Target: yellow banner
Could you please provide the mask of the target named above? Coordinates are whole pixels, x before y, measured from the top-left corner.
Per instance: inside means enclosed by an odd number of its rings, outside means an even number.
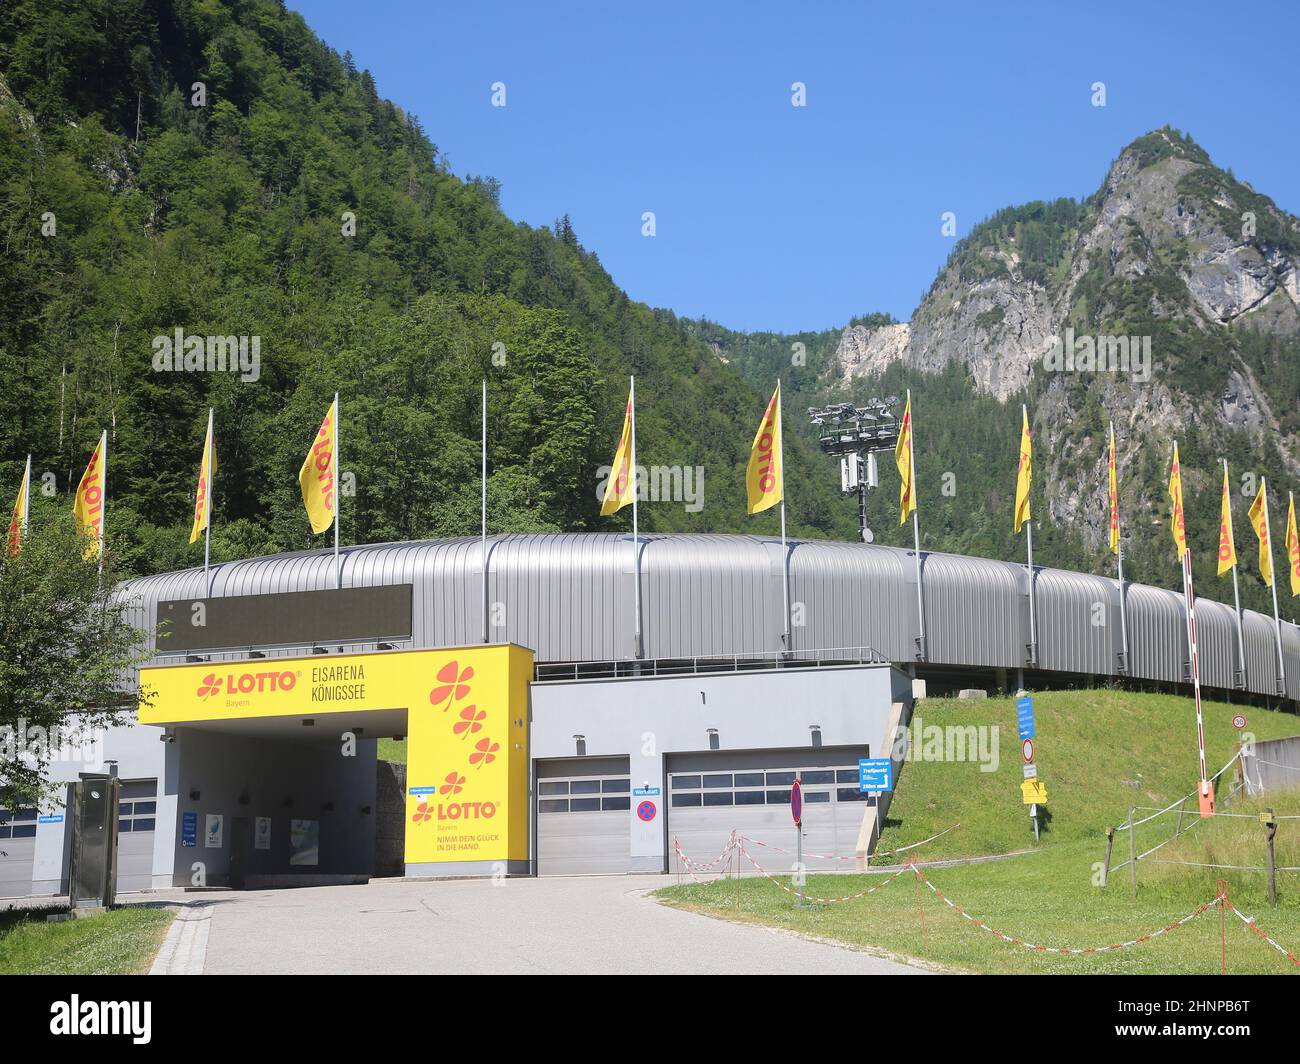
[[[148,668],[140,670],[139,723],[172,726],[229,721],[238,735],[240,721],[280,717],[315,719],[312,735],[316,741],[364,726],[366,736],[407,735],[406,864],[524,860],[528,858],[528,687],[532,671],[532,653],[524,648],[509,645],[427,651],[392,651],[350,655],[258,659]]]
[[[606,488],[601,510],[601,516],[608,516],[615,513],[624,506],[633,503],[637,486],[635,482],[635,471],[632,465],[632,448],[634,409],[634,393],[630,393],[625,410],[625,419]]]
[[[1293,493],[1289,497],[1289,505],[1285,544],[1290,580],[1291,593],[1293,597],[1300,594],[1300,533],[1297,529],[1296,513]]]
[[[1115,440],[1113,422],[1110,427],[1108,473],[1109,477],[1109,546],[1112,553],[1118,554],[1120,541],[1119,509],[1118,502],[1118,485]]]
[[[1170,527],[1179,560],[1183,559],[1187,548],[1182,477],[1177,443],[1175,441],[1168,490],[1171,501],[1171,510]]]
[[[11,556],[16,556],[21,552],[23,535],[25,535],[29,509],[30,475],[31,460],[28,456],[7,532],[7,548]]]
[[[1259,541],[1259,568],[1266,587],[1272,587],[1273,581],[1269,520],[1267,505],[1266,478],[1262,478],[1257,495],[1248,512],[1248,517]]]
[[[79,532],[87,538],[83,556],[86,560],[100,558],[106,493],[106,456],[107,444],[105,431],[92,455],[80,481],[74,497],[74,515]]]
[[[197,485],[192,527],[188,543],[195,544],[209,524],[211,509],[211,490],[216,468],[213,425],[210,413],[203,450]]]
[[[781,411],[781,390],[778,382],[753,441],[746,474],[749,514],[760,513],[783,500],[783,465]]]
[[[1022,433],[1017,478],[1014,523],[1014,530],[1018,535],[1024,522],[1031,519],[1030,491],[1032,482],[1032,442],[1030,426],[1027,415],[1027,409],[1022,406]]]
[[[335,521],[337,465],[337,437],[338,401],[336,396],[327,413],[300,470],[298,479],[303,500],[313,533],[325,532]]]
[[[901,478],[899,502],[900,510],[900,525],[904,523],[912,512],[917,509],[914,476],[913,431],[910,392],[909,391],[895,452],[896,465]]]
[[[1218,575],[1222,576],[1236,565],[1237,561],[1231,511],[1231,498],[1228,471],[1225,463],[1221,502],[1221,516],[1218,553]]]

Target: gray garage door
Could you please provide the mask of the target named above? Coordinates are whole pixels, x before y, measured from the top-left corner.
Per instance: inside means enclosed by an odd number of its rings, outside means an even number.
[[[29,895],[31,891],[38,814],[35,808],[8,809],[0,808],[0,897],[18,897]]]
[[[124,780],[121,784],[118,829],[117,890],[123,892],[146,890],[153,886],[152,876],[157,807],[157,780]]]
[[[537,799],[538,875],[574,875],[628,872],[630,860],[630,788],[629,763],[627,758],[594,758],[538,763]]]
[[[789,803],[791,786],[797,774],[803,782],[803,844],[806,867],[810,870],[852,871],[856,845],[868,802],[858,790],[857,758],[869,756],[863,751],[825,751],[753,752],[725,755],[682,755],[669,761],[668,826],[671,870],[678,871],[678,861],[671,847],[675,838],[686,856],[696,862],[710,862],[723,850],[732,829],[768,846],[746,843],[749,852],[761,866],[774,874],[788,874],[795,860],[796,836]],[[741,870],[751,874],[755,869],[742,858]]]

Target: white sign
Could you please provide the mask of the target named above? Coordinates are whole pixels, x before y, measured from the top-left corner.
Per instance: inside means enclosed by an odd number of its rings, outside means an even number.
[[[205,837],[205,848],[222,848],[223,842],[224,816],[220,814],[206,814]]]
[[[269,850],[271,841],[271,826],[272,822],[270,817],[256,817],[255,822],[255,850]]]
[[[1023,775],[1025,779],[1035,779],[1037,775],[1036,764],[1031,762],[1023,766]]]
[[[295,819],[290,821],[290,866],[316,866],[319,862],[319,820],[299,820]]]

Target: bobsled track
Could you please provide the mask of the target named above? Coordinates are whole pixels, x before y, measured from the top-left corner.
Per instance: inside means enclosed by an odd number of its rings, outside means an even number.
[[[1063,686],[1121,678],[1144,685],[1175,688],[1190,681],[1186,610],[1182,592],[1127,582],[1123,591],[1129,653],[1122,655],[1121,591],[1115,579],[1036,566],[1033,583],[1038,645],[1030,657],[1030,573],[1024,564],[922,551],[921,577],[926,636],[922,655],[913,551],[897,547],[796,539],[788,542],[791,623],[789,651],[784,651],[781,540],[749,535],[645,534],[639,541],[641,654],[638,662],[635,616],[637,567],[631,535],[619,533],[489,535],[485,577],[479,537],[354,546],[342,549],[341,580],[343,588],[409,584],[412,588],[411,632],[381,645],[409,648],[512,642],[534,650],[539,678],[778,666],[783,661],[889,660],[928,680],[931,695],[962,686]],[[1244,661],[1238,661],[1237,616],[1231,606],[1198,597],[1196,619],[1203,685],[1217,698],[1300,701],[1300,627],[1284,621],[1282,629],[1285,687],[1279,675],[1273,619],[1246,609],[1241,617]],[[324,548],[218,564],[211,569],[211,598],[323,590],[336,587],[333,551]],[[119,590],[160,663],[181,658],[156,641],[159,602],[207,598],[202,568],[129,580]],[[258,644],[267,655],[300,653],[304,646]],[[214,651],[207,660],[246,656],[251,647]],[[383,635],[345,649],[375,649]]]

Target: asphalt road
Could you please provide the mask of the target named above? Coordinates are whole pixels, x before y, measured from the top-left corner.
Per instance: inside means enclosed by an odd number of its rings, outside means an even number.
[[[867,974],[925,974],[917,969],[871,954],[804,939],[787,932],[737,924],[668,908],[645,895],[674,881],[665,876],[613,876],[439,882],[375,881],[368,885],[186,895],[189,920],[208,921],[208,928],[181,928],[186,938],[172,946],[177,959],[170,971],[211,974],[298,973],[735,974],[784,973]],[[162,975],[169,967],[164,957],[154,970]]]

